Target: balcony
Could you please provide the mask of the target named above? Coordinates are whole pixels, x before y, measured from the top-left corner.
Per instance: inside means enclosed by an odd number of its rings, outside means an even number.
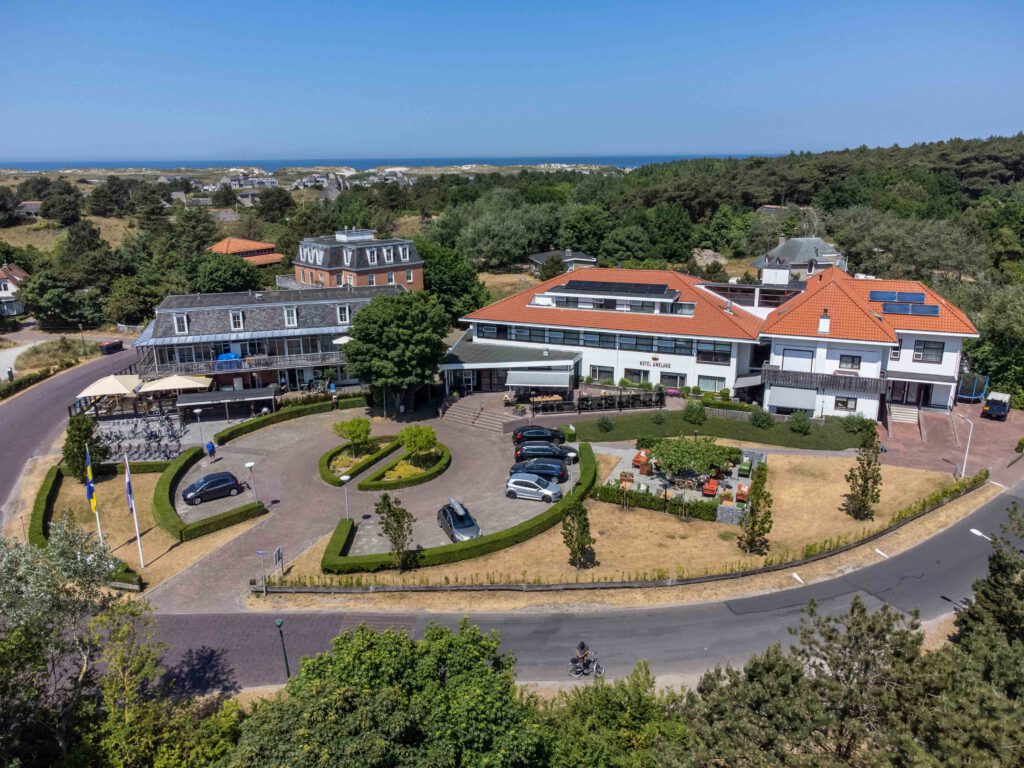
[[[147,357],[138,363],[138,375],[144,379],[153,379],[174,374],[196,374],[209,375],[221,373],[230,373],[341,365],[346,362],[344,355],[341,351],[326,352],[281,356],[253,355],[235,360],[211,360],[186,363],[157,363]]]
[[[888,382],[881,378],[863,377],[856,375],[824,374],[781,370],[777,366],[765,365],[762,369],[762,382],[766,385],[775,385],[795,388],[820,390],[835,390],[845,392],[856,392],[868,394],[880,394],[886,391]]]

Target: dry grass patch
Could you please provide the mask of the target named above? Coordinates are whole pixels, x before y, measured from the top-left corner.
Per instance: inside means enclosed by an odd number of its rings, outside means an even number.
[[[146,589],[155,586],[206,556],[258,522],[254,519],[188,542],[180,543],[157,525],[151,513],[151,502],[156,483],[160,475],[156,473],[133,473],[132,482],[143,552],[147,564],[145,569],[140,569],[134,526],[127,503],[123,476],[105,477],[96,481],[97,504],[104,536],[113,554],[142,576]],[[65,509],[70,511],[75,522],[85,530],[96,532],[95,516],[86,500],[84,485],[69,477],[64,477],[54,508],[54,519],[59,519]]]
[[[15,363],[15,369],[22,374],[42,368],[55,366],[65,363],[76,363],[99,356],[98,344],[94,341],[77,339],[63,335],[60,338],[35,344],[17,356]]]
[[[479,279],[487,287],[495,301],[527,289],[538,283],[537,278],[530,274],[526,273],[498,274],[492,273],[479,273]]]
[[[603,485],[609,478],[614,470],[618,465],[621,459],[614,455],[598,453],[594,452],[597,465],[596,485]]]
[[[17,247],[34,246],[42,250],[52,251],[66,232],[64,227],[40,227],[38,222],[31,221],[11,227],[0,228],[0,240]],[[83,219],[90,221],[100,230],[101,237],[116,248],[121,245],[129,229],[129,218],[108,218],[93,216],[84,216]]]

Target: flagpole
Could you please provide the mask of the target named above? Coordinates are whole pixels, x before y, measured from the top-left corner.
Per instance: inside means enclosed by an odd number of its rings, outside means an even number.
[[[133,491],[131,485],[130,467],[127,452],[124,457],[125,465],[126,487],[127,496],[133,519],[140,563],[140,569],[144,569],[145,565],[141,543],[136,509]]]
[[[92,467],[88,446],[85,446],[86,458],[87,489],[87,496],[96,518],[98,536],[100,544],[104,544],[104,540],[96,498]]]

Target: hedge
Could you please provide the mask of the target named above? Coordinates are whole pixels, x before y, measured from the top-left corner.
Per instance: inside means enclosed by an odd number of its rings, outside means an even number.
[[[223,445],[232,440],[267,426],[307,415],[332,411],[332,402],[328,399],[323,401],[306,404],[290,406],[286,405],[269,414],[252,418],[214,434],[214,440],[217,445]],[[365,397],[359,396],[338,401],[338,410],[366,405]]]
[[[358,489],[364,491],[385,491],[396,490],[421,484],[430,481],[444,472],[451,463],[451,457],[450,450],[443,443],[438,443],[437,447],[440,451],[440,456],[435,464],[415,476],[404,478],[388,480],[382,479],[386,473],[402,461],[410,458],[411,454],[407,451],[378,470],[365,480],[358,484]]]
[[[203,449],[196,446],[186,450],[176,459],[170,462],[155,486],[152,507],[152,512],[154,519],[160,527],[176,540],[182,541],[181,534],[186,525],[182,520],[175,509],[174,502],[174,492],[179,482],[191,467],[203,457]]]
[[[1018,453],[1024,453],[1024,436],[1018,440],[1015,451]]]
[[[952,499],[987,482],[989,478],[990,471],[986,468],[972,476],[964,478],[956,482],[944,487],[900,510],[894,514],[889,523],[890,527],[900,521],[931,510]]]
[[[346,473],[351,477],[355,477],[363,471],[394,451],[401,445],[393,436],[370,437],[370,442],[374,444],[385,444],[380,448],[351,467]],[[319,471],[321,479],[332,486],[341,487],[342,483],[330,468],[331,463],[336,456],[351,445],[351,443],[345,443],[329,450],[319,458]]]
[[[483,556],[523,542],[549,529],[560,522],[571,499],[583,499],[593,486],[596,478],[596,463],[591,446],[587,443],[582,443],[579,450],[580,464],[580,476],[569,496],[553,504],[538,515],[513,527],[468,541],[424,549],[414,553],[416,566],[421,567],[441,565]],[[321,566],[324,573],[343,574],[361,572],[373,572],[395,567],[391,553],[347,557],[335,554],[330,545],[322,560]],[[335,537],[340,534],[336,528]]]
[[[655,511],[663,512],[686,518],[691,518],[714,522],[717,515],[718,501],[704,500],[666,499],[655,494],[630,491],[628,499],[629,505]],[[615,485],[605,485],[595,488],[590,495],[598,501],[620,505],[623,501],[624,490]]]
[[[181,531],[180,541],[184,542],[189,541],[261,515],[268,511],[262,502],[254,501],[217,515],[185,525]]]
[[[321,569],[326,572],[337,561],[344,559],[354,535],[355,525],[351,519],[341,519],[328,542],[324,551],[321,562]]]
[[[18,377],[11,381],[5,381],[0,384],[0,400],[5,399],[29,387],[46,379],[59,372],[74,366],[76,363],[67,362],[53,367],[44,368]]]

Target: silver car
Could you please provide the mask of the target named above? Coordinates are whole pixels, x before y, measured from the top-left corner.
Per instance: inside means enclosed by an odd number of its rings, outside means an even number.
[[[534,474],[518,473],[510,476],[506,484],[506,497],[513,499],[520,498],[540,500],[549,503],[560,500],[562,496],[562,491],[558,485]]]
[[[438,512],[438,524],[453,542],[467,541],[480,536],[481,531],[477,523],[463,505],[454,498],[450,498],[448,503],[443,506]]]

